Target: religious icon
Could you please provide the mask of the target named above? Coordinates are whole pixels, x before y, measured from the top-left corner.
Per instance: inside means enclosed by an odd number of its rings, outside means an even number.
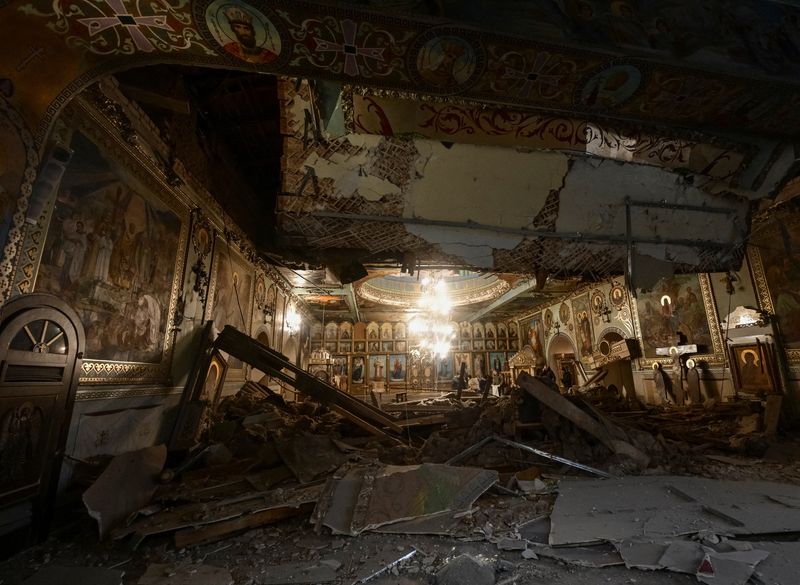
[[[455,36],[438,36],[427,41],[418,51],[416,63],[418,73],[423,80],[436,88],[443,89],[450,89],[465,84],[472,76],[476,69],[477,61],[474,49],[466,40]]]
[[[636,67],[626,64],[605,67],[593,75],[585,84],[580,92],[579,103],[593,110],[604,110],[619,106],[630,98],[642,84],[642,74]]]
[[[266,64],[276,60],[281,51],[281,39],[273,23],[261,12],[239,0],[215,0],[206,11],[206,22],[213,37],[225,51],[243,61],[255,64]]]
[[[612,287],[610,295],[611,303],[615,308],[620,309],[624,305],[625,301],[625,291],[623,285],[619,283],[615,283]]]
[[[566,302],[562,302],[559,309],[559,317],[561,321],[562,325],[566,325],[570,319],[570,308]]]
[[[389,377],[391,382],[401,382],[405,381],[406,375],[406,356],[402,354],[394,354],[389,356],[389,365],[390,363]]]
[[[762,345],[738,345],[731,348],[732,356],[738,376],[739,389],[747,391],[768,392],[772,390],[771,374],[772,370],[767,353]]]
[[[353,384],[364,384],[365,365],[364,356],[354,356],[352,359],[352,370],[351,379]]]

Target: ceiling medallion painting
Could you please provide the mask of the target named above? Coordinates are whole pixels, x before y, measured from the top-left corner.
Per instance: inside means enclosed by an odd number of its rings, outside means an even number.
[[[440,277],[441,281],[446,284],[451,305],[455,307],[493,300],[511,289],[509,283],[495,275],[486,276],[476,273],[458,273],[454,271],[443,271]],[[377,276],[362,283],[356,288],[358,296],[366,300],[390,306],[407,308],[416,306],[422,294],[424,276],[418,281],[416,277],[397,275]]]
[[[82,49],[98,55],[132,55],[137,53],[170,52],[184,50],[197,46],[210,55],[215,54],[202,44],[200,34],[193,28],[191,15],[184,9],[186,0],[163,0],[157,1],[135,0],[130,1],[118,0],[91,1],[86,0],[70,0],[62,2],[53,2],[50,11],[39,11],[32,2],[19,8],[22,13],[51,19],[47,27],[66,38],[66,42],[70,47]]]
[[[458,93],[473,85],[482,74],[486,63],[486,56],[484,48],[477,39],[466,40],[461,29],[457,31],[445,28],[440,28],[429,31],[416,40],[409,53],[409,69],[418,83],[435,93],[449,94]]]
[[[258,10],[238,0],[215,0],[206,9],[205,20],[211,34],[217,43],[229,54],[239,60],[256,64],[267,64],[276,60],[281,53],[282,44],[281,37],[272,20]]]
[[[576,98],[576,105],[594,111],[604,111],[613,109],[621,105],[630,99],[642,85],[644,75],[638,68],[630,64],[624,63],[614,63],[610,65],[606,65],[594,73],[581,85]]]

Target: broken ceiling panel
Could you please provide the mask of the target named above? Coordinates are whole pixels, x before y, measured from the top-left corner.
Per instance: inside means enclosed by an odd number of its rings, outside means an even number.
[[[352,101],[348,123],[355,133],[393,136],[418,136],[441,141],[492,146],[501,146],[543,150],[558,150],[596,155],[600,157],[673,169],[682,169],[729,182],[737,176],[755,149],[748,144],[731,142],[709,137],[703,142],[697,137],[664,136],[654,131],[648,132],[638,129],[623,129],[572,117],[499,107],[489,107],[431,99],[424,101],[383,96],[364,88],[354,88],[345,93],[344,99]]]
[[[279,243],[317,261],[322,250],[351,250],[354,258],[363,261],[397,259],[410,252],[420,260],[480,269],[531,274],[539,270],[562,276],[581,275],[597,278],[625,272],[630,242],[639,255],[674,263],[676,271],[718,271],[736,267],[741,259],[749,209],[746,198],[733,196],[719,179],[732,179],[747,156],[746,149],[695,141],[659,141],[644,133],[635,138],[611,132],[596,140],[590,132],[583,135],[583,149],[632,160],[675,157],[677,168],[693,167],[707,176],[680,173],[647,164],[635,164],[561,151],[522,151],[512,148],[352,133],[334,140],[310,141],[301,134],[300,107],[284,109],[291,135],[284,140],[283,194],[278,201]],[[542,132],[540,146],[558,146],[551,133]],[[392,122],[383,117],[375,128],[386,134]],[[633,201],[628,229],[626,199]],[[485,126],[473,120],[481,132],[491,135]],[[602,131],[588,123],[583,129]],[[421,109],[431,105],[420,101]]]

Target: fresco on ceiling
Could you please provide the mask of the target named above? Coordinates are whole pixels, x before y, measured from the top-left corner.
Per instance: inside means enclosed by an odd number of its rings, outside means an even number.
[[[653,287],[652,291],[639,293],[636,300],[644,357],[649,358],[656,357],[656,348],[666,348],[676,345],[696,344],[700,352],[713,350],[710,328],[699,280],[697,275],[678,275],[662,279]]]
[[[427,39],[417,51],[415,61],[416,73],[421,81],[435,90],[456,91],[467,84],[475,75],[478,64],[478,58],[475,48],[465,39],[457,36],[443,35]]]
[[[237,59],[253,64],[267,64],[276,60],[281,52],[281,38],[273,22],[258,10],[239,0],[216,0],[209,5],[206,11],[206,23],[214,39],[222,49]]]
[[[375,18],[368,22],[362,14],[352,12],[352,18],[340,18],[340,14],[325,16],[332,10],[316,6],[306,12],[295,2],[291,2],[292,9],[280,12],[291,37],[295,41],[293,65],[320,70],[349,77],[360,77],[373,80],[392,77],[408,80],[402,57],[408,49],[407,44],[416,34],[412,28],[398,20],[388,22],[383,18]]]
[[[186,0],[160,0],[156,2],[145,0],[64,0],[57,2],[36,0],[22,5],[17,9],[24,14],[45,18],[49,29],[65,37],[70,48],[102,55],[132,55],[137,53],[172,52],[193,49],[208,55],[215,53],[202,42],[202,37],[192,25],[192,17],[186,10]]]
[[[758,249],[763,267],[763,272],[768,289],[767,293],[772,303],[772,310],[779,320],[784,346],[794,349],[800,348],[800,294],[797,287],[800,279],[800,223],[779,223],[773,232],[781,235],[766,241],[760,240]]]
[[[57,294],[72,306],[80,316],[86,332],[86,358],[130,362],[161,363],[169,323],[168,314],[177,258],[184,253],[178,248],[182,220],[152,193],[139,185],[131,173],[105,158],[96,145],[80,132],[74,132],[70,148],[75,152],[59,188],[35,287],[36,291],[49,291]]]
[[[596,124],[579,119],[498,107],[492,108],[472,105],[411,100],[367,94],[353,93],[348,122],[356,133],[387,135],[415,134],[432,139],[480,145],[526,147],[541,149],[582,150],[605,157],[668,168],[683,168],[706,175],[724,179],[732,178],[741,167],[751,147],[747,145],[699,143],[686,137],[666,136],[641,129],[625,128]]]
[[[500,0],[463,2],[445,0],[445,14],[452,19],[464,18],[476,24],[510,33],[556,40],[580,41],[586,44],[637,49],[643,54],[714,65],[726,61],[779,74],[784,67],[795,68],[800,64],[800,11],[797,7],[778,2],[747,0],[719,0],[707,2],[636,0],[545,0],[527,4],[522,8],[517,0]]]
[[[630,99],[642,84],[643,78],[641,71],[632,65],[623,64],[605,67],[591,76],[580,88],[577,103],[593,111],[601,111],[613,109]]]
[[[599,111],[641,121],[684,123],[690,119],[712,126],[792,134],[800,125],[800,94],[790,85],[751,84],[748,80],[717,76],[686,68],[686,62],[723,69],[726,64],[750,64],[745,74],[769,72],[793,82],[800,68],[799,8],[772,2],[657,3],[652,1],[551,0],[525,9],[548,15],[536,18],[542,26],[565,31],[564,40],[585,35],[595,44],[640,48],[642,57],[658,59],[653,63],[611,60],[607,51],[590,51],[542,43],[540,36],[525,32],[536,41],[496,34],[495,20],[505,21],[513,4],[516,25],[530,19],[514,2],[488,8],[479,23],[487,32],[455,26],[431,27],[427,21],[348,9],[310,2],[218,0],[145,2],[69,0],[55,4],[42,0],[10,4],[18,35],[0,35],[0,55],[8,54],[9,85],[17,85],[32,127],[44,122],[37,135],[42,138],[54,113],[49,107],[62,89],[69,88],[58,98],[64,102],[89,81],[68,85],[88,71],[89,60],[80,61],[85,52],[150,60],[158,53],[181,53],[186,62],[308,77],[323,76],[399,90],[459,95],[478,100],[564,110]],[[27,83],[22,97],[14,63],[26,60],[17,38],[38,38],[42,35],[61,35],[54,59],[46,63],[47,69],[75,72],[73,78],[43,75],[38,85]],[[677,58],[675,66],[663,66],[663,56]],[[684,85],[675,78],[690,80]]]

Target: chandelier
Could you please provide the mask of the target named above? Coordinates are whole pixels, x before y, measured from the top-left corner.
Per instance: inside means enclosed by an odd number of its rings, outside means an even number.
[[[421,281],[421,294],[417,304],[421,314],[414,318],[409,325],[409,332],[412,338],[417,338],[419,343],[411,352],[420,355],[428,354],[437,358],[442,358],[450,352],[451,341],[455,337],[456,333],[450,322],[450,314],[452,307],[452,302],[448,295],[446,283],[438,275],[432,278],[426,277]]]

